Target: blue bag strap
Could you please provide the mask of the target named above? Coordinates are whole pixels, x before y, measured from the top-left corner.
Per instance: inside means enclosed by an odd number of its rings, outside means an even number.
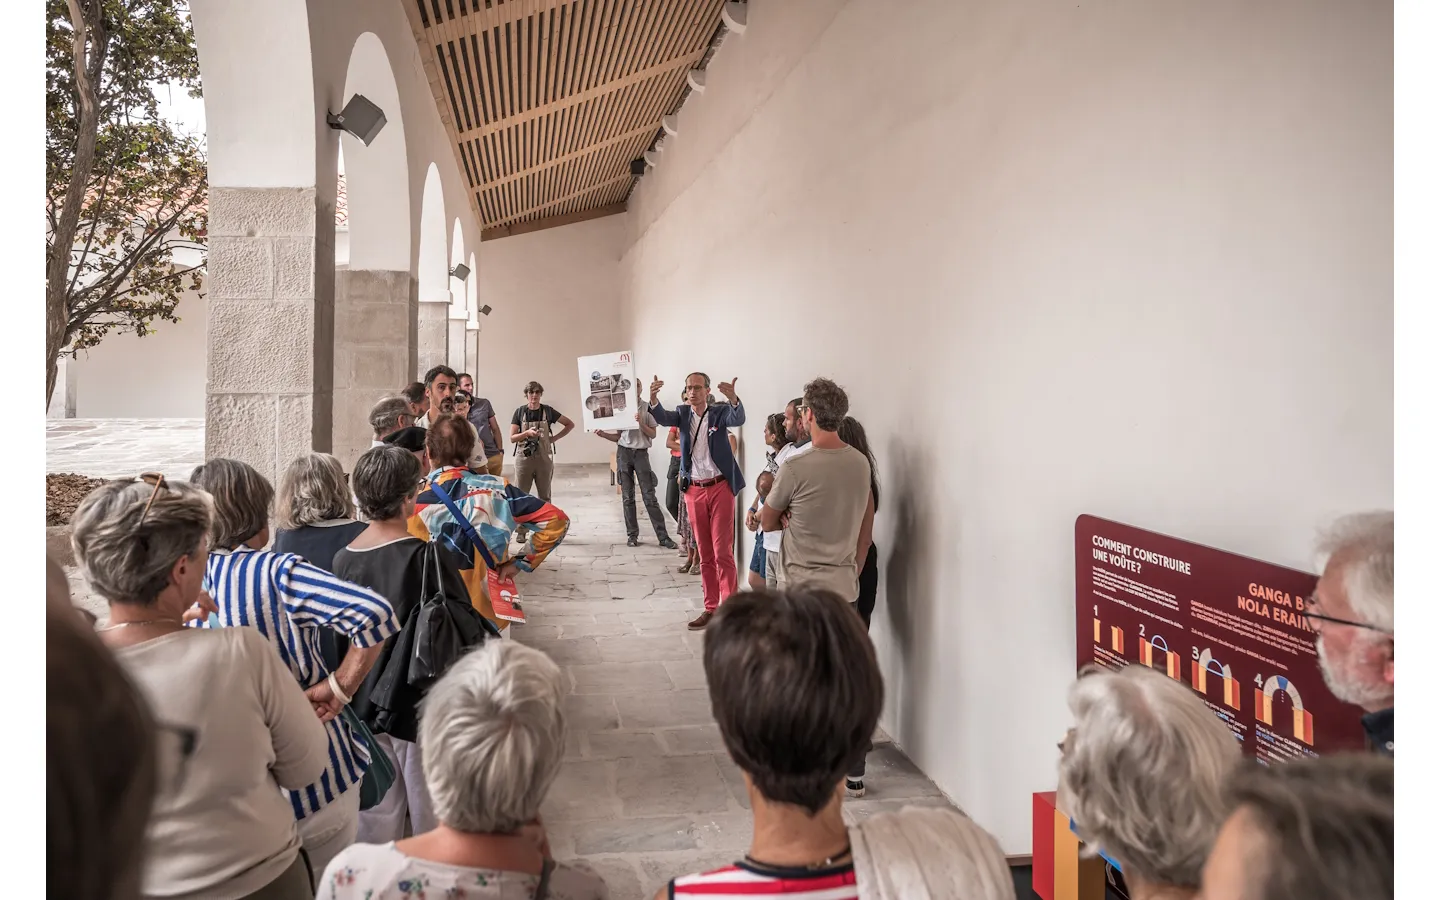
[[[442,483],[432,481],[431,486],[462,530],[475,547],[477,552],[481,555],[487,567],[491,569],[498,569],[498,564],[490,553],[488,548],[477,533],[472,524],[449,495]],[[463,486],[463,478],[452,479]]]
[[[448,496],[443,484],[432,481],[431,486],[466,535],[467,539],[471,540],[488,568],[494,569],[498,567],[488,549],[468,519],[461,511],[453,499]],[[498,627],[482,614],[479,616],[486,631],[496,637],[502,637]],[[452,480],[463,485],[463,477]]]

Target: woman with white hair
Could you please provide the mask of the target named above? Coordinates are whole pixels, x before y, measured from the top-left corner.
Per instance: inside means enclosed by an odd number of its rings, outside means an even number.
[[[254,628],[200,629],[183,627],[184,614],[199,599],[206,570],[212,514],[210,498],[198,488],[150,474],[141,482],[110,482],[84,498],[72,521],[74,552],[91,587],[110,603],[109,625],[99,635],[143,693],[157,722],[157,747],[164,768],[148,832],[148,852],[143,875],[145,896],[221,900],[258,896],[280,900],[312,897],[310,876],[294,814],[283,790],[303,789],[322,775],[327,761],[327,734],[298,684],[262,634]],[[102,761],[109,748],[91,748]]]
[[[1014,883],[1007,862],[996,839],[968,817],[952,809],[907,807],[898,812],[873,815],[849,829],[859,900],[1015,900]]]
[[[1239,744],[1232,732],[1188,686],[1140,664],[1132,664],[1118,671],[1087,667],[1070,689],[1069,704],[1076,721],[1060,746],[1058,805],[1071,816],[1082,841],[1118,862],[1133,900],[1195,897],[1202,869],[1227,812],[1224,797],[1225,781],[1241,756]]]
[[[470,900],[531,897],[555,900],[605,900],[609,895],[603,880],[585,867],[553,862],[538,819],[540,806],[558,771],[566,741],[561,670],[542,651],[509,641],[490,641],[457,661],[424,700],[420,737],[425,778],[438,827],[406,840],[378,845],[355,844],[334,858],[320,881],[320,896],[329,900],[401,900],[415,896],[415,885],[422,885],[430,897],[464,896]]]

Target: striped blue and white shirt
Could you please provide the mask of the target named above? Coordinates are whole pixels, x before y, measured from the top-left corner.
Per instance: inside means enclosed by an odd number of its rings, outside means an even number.
[[[243,546],[233,550],[217,549],[209,553],[205,586],[217,606],[219,626],[247,626],[256,628],[271,644],[304,690],[328,678],[319,643],[321,628],[332,628],[347,636],[355,647],[370,647],[382,642],[399,630],[400,623],[390,602],[376,592],[344,581],[294,554],[252,550]],[[367,748],[354,737],[343,718],[338,717],[325,724],[329,738],[329,762],[319,781],[301,790],[288,792],[297,821],[315,813],[361,780],[370,760]]]

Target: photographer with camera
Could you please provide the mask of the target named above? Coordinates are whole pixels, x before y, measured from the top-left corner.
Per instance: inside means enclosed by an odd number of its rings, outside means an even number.
[[[736,379],[718,384],[718,389],[729,403],[710,403],[710,380],[707,374],[698,372],[687,375],[685,386],[686,403],[670,411],[659,405],[659,395],[664,383],[655,377],[650,388],[650,413],[660,425],[679,428],[681,449],[680,485],[700,555],[705,611],[688,625],[691,630],[705,629],[723,598],[733,595],[739,587],[734,551],[735,498],[746,486],[727,429],[744,425],[747,416],[734,388]]]
[[[516,458],[516,484],[521,490],[535,495],[548,502],[552,499],[553,462],[554,444],[571,432],[574,427],[573,421],[541,401],[545,389],[538,382],[532,381],[523,389],[528,403],[516,409],[513,417],[510,437]],[[551,435],[551,428],[558,422],[562,428],[558,434]]]

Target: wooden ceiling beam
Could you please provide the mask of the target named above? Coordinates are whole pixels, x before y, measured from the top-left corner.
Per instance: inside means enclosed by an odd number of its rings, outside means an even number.
[[[598,207],[521,223],[484,229],[482,233],[482,242],[520,235],[623,213],[626,211],[626,203],[621,201]]]
[[[506,216],[501,221],[491,224],[496,227],[510,223],[529,215],[599,191],[606,188],[631,180],[635,177],[627,173],[602,182],[586,185],[565,195],[551,198],[525,209],[518,210]]]
[[[577,150],[532,166],[493,181],[486,182],[478,186],[481,191],[496,188],[531,175],[640,137],[658,132],[661,126],[658,120],[615,136],[598,143],[588,145]]]
[[[473,139],[487,136],[552,113],[578,105],[632,86],[683,67],[689,68],[705,54],[702,50],[685,54],[592,88],[484,125],[478,128],[460,132],[460,139]]]

